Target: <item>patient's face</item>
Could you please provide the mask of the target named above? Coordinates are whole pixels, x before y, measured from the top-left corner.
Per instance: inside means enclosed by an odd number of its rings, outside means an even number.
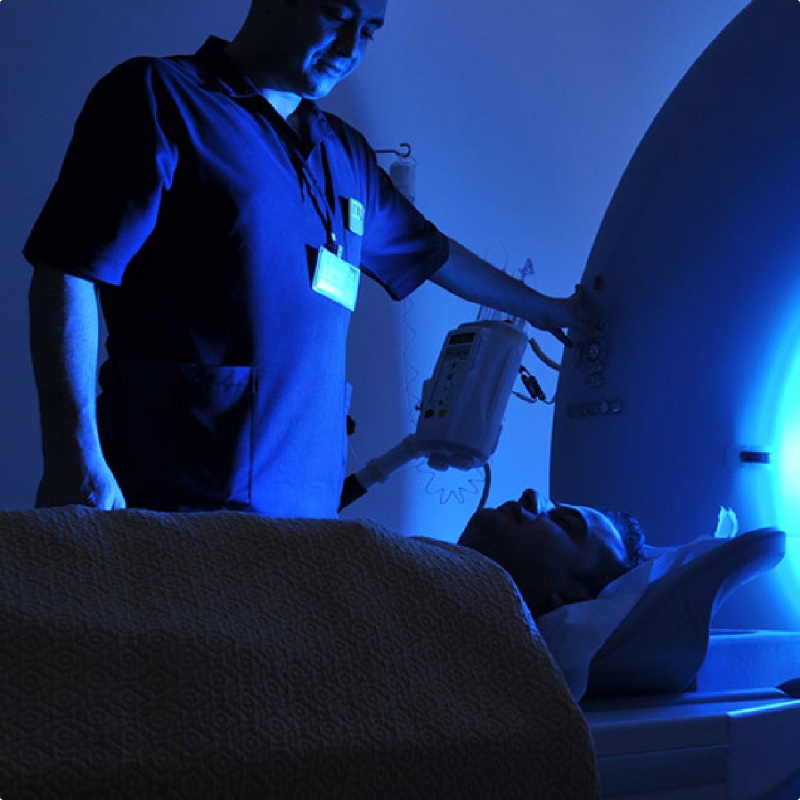
[[[589,599],[596,595],[596,587],[608,582],[624,570],[625,548],[618,530],[606,516],[592,508],[568,505],[555,505],[529,488],[517,501],[509,501],[494,509],[483,509],[472,517],[458,543],[480,551],[500,564],[513,576],[535,617],[566,603]]]

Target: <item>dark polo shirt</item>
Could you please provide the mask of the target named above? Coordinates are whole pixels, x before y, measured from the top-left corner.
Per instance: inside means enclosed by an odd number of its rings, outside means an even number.
[[[345,372],[345,347],[350,311],[310,288],[319,248],[334,238],[347,262],[357,265],[399,300],[437,271],[447,258],[447,239],[393,188],[362,135],[341,120],[304,101],[299,109],[306,130],[302,142],[225,54],[223,41],[212,38],[193,56],[133,59],[118,66],[95,86],[81,112],[57,182],[25,246],[25,258],[98,283],[108,330],[108,359],[102,368],[98,411],[104,450],[131,506],[166,509],[236,508],[277,516],[336,516],[345,459],[345,416],[349,400]],[[363,231],[347,222],[352,199],[364,207]]]

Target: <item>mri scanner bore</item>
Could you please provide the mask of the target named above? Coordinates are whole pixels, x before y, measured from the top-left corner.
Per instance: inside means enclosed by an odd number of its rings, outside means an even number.
[[[800,4],[795,0],[753,0],[701,55],[665,103],[631,159],[607,210],[589,257],[581,284],[605,319],[604,334],[567,353],[559,375],[551,452],[551,496],[560,501],[624,508],[640,518],[652,543],[681,551],[722,505],[736,509],[742,531],[760,529],[722,547],[764,547],[763,573],[730,596],[718,611],[715,602],[694,630],[673,624],[691,604],[670,604],[676,593],[645,595],[592,658],[587,686],[629,694],[644,674],[649,684],[683,660],[687,675],[702,661],[692,692],[630,702],[584,702],[597,756],[604,798],[723,798],[795,800],[800,796],[800,704],[786,697],[796,693],[800,666],[800,479],[800,224],[800,57]],[[682,571],[682,591],[698,599],[715,570],[733,565]],[[786,556],[777,567],[767,545],[783,535],[768,526],[784,527]],[[587,661],[573,658],[569,674],[580,690]],[[663,648],[664,629],[675,637],[669,650]],[[707,653],[697,658],[696,646],[709,640]],[[650,613],[648,626],[635,624]],[[712,617],[716,629],[702,630]]]
[[[696,537],[721,504],[735,509],[743,530],[774,526],[787,532],[787,555],[780,567],[737,593],[721,610],[718,624],[732,628],[800,629],[798,534],[800,530],[800,257],[800,106],[800,4],[795,0],[754,0],[731,22],[688,71],[659,112],[630,161],[607,210],[587,262],[581,284],[605,320],[604,335],[566,353],[559,379],[551,449],[550,495],[560,501],[623,508],[639,517],[653,545],[676,545]]]

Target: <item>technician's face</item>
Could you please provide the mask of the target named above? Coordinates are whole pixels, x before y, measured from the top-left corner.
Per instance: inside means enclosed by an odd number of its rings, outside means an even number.
[[[599,573],[624,562],[625,549],[618,531],[611,521],[601,513],[591,508],[567,505],[555,505],[528,488],[518,501],[510,501],[495,509],[483,509],[473,516],[459,542],[478,550],[498,562],[511,573],[536,616],[565,603],[588,599],[594,595],[588,587],[595,585]]]
[[[283,91],[288,91],[308,99],[319,99],[326,96],[339,82],[349,75],[359,66],[367,46],[384,22],[387,0],[268,0],[264,6],[266,12],[263,17],[266,33],[264,59],[275,85],[271,87]]]

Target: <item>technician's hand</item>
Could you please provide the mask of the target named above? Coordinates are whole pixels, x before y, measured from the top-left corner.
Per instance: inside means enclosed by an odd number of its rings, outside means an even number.
[[[536,318],[528,320],[533,326],[550,333],[566,346],[571,347],[573,343],[565,331],[571,329],[584,337],[597,336],[598,328],[595,316],[590,308],[583,288],[579,283],[571,296],[564,298],[545,298]]]
[[[44,507],[70,505],[82,505],[107,510],[126,508],[126,501],[116,479],[104,459],[94,459],[92,464],[81,463],[78,468],[69,469],[67,465],[61,464],[53,468],[46,467],[36,495],[36,507]]]
[[[454,240],[449,239],[449,260],[430,278],[433,282],[456,295],[472,302],[501,310],[515,317],[523,317],[534,327],[552,334],[561,342],[569,347],[573,344],[564,331],[572,329],[581,336],[588,337],[599,333],[582,287],[578,286],[571,296],[564,298],[554,298],[540,293],[481,259]]]

